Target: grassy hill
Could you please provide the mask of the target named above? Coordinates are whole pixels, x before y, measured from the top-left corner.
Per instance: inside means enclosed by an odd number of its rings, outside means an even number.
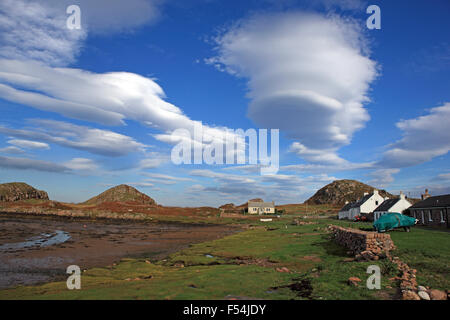
[[[15,182],[11,183],[0,184],[0,201],[8,202],[24,200],[35,199],[49,200],[48,194],[44,191],[38,190],[25,183],[21,182]]]
[[[99,195],[92,198],[81,204],[88,205],[98,205],[107,202],[132,202],[136,203],[152,205],[156,205],[156,201],[145,194],[140,192],[136,189],[130,186],[126,185],[120,185],[109,189]]]
[[[336,180],[320,189],[310,198],[304,203],[309,204],[319,204],[340,205],[344,205],[346,201],[353,202],[357,200],[363,196],[365,192],[372,193],[375,188],[369,185],[360,182],[355,180]],[[384,190],[379,190],[380,196],[385,197],[394,198],[395,196],[391,194]]]

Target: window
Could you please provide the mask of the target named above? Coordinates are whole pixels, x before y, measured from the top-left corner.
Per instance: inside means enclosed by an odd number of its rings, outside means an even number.
[[[444,223],[445,222],[444,219],[443,210],[440,210],[440,215],[441,221],[439,222]]]
[[[428,217],[430,222],[434,221],[432,219],[431,210],[428,210]]]
[[[375,202],[377,206],[379,203],[378,201]]]

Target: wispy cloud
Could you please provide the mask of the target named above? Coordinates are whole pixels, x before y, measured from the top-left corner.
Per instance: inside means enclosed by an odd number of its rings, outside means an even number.
[[[28,170],[33,170],[38,171],[49,172],[66,173],[70,171],[70,169],[64,165],[46,161],[25,158],[9,157],[0,156],[0,167],[9,169]]]
[[[448,102],[441,106],[430,109],[428,114],[413,119],[403,120],[397,123],[397,127],[402,131],[402,138],[396,142],[388,146],[388,150],[384,153],[383,158],[376,164],[385,168],[399,168],[413,166],[429,161],[435,157],[447,154],[450,150],[450,131],[447,126],[450,121],[450,103]]]
[[[40,61],[50,65],[65,65],[73,63],[81,48],[82,42],[86,37],[86,33],[84,29],[80,30],[69,30],[66,26],[66,19],[65,10],[58,10],[54,7],[50,6],[48,2],[42,1],[14,0],[2,0],[0,3],[0,42],[2,44],[0,48],[0,57],[11,59],[30,60]]]
[[[22,154],[26,152],[22,149],[14,146],[7,146],[9,147],[0,148],[0,153],[9,154]]]
[[[72,123],[50,120],[37,119],[29,121],[38,128],[33,130],[23,129],[14,129],[0,126],[0,133],[6,135],[24,139],[31,139],[47,143],[51,143],[70,148],[87,151],[91,153],[108,156],[122,156],[134,152],[144,152],[145,145],[136,141],[132,138],[112,131],[71,124]],[[11,140],[14,141],[22,141],[22,146],[24,140]]]
[[[33,149],[40,150],[46,150],[50,149],[49,145],[46,143],[33,141],[20,139],[11,139],[13,140],[9,140],[8,143],[14,145],[18,147]]]

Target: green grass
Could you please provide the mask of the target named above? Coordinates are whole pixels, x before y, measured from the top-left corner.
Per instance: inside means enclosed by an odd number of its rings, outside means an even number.
[[[332,223],[347,226],[368,228],[369,224],[323,219],[311,220],[317,224],[298,226],[291,225],[292,217],[284,217],[270,223],[252,222],[254,227],[239,233],[220,239],[193,245],[186,249],[175,253],[163,260],[149,263],[142,259],[125,259],[116,266],[88,270],[82,276],[82,290],[68,291],[64,282],[56,282],[38,286],[24,287],[0,291],[0,299],[223,299],[229,295],[268,299],[387,299],[395,297],[396,292],[395,283],[388,281],[398,272],[388,261],[368,262],[345,262],[347,251],[330,240],[326,230],[327,225]],[[392,237],[398,248],[394,254],[418,270],[419,283],[438,289],[448,289],[450,286],[448,274],[448,264],[450,260],[449,233],[413,228],[411,233],[399,231],[391,232]],[[372,264],[379,264],[383,273],[381,290],[368,290],[365,285],[367,267]],[[309,297],[301,297],[288,288],[274,288],[288,285],[305,279],[310,282],[313,289]],[[357,288],[347,285],[347,278],[358,277],[363,281]],[[288,267],[290,273],[278,272],[276,268]],[[141,277],[142,280],[129,280]],[[143,279],[151,275],[152,279]]]

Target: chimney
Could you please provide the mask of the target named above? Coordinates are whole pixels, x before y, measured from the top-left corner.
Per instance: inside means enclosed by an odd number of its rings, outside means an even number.
[[[374,189],[373,193],[374,195],[378,195],[378,190],[376,189]]]
[[[364,196],[368,195],[368,192],[364,192]]]
[[[349,202],[350,201],[345,201],[345,205],[347,205]]]
[[[401,190],[400,193],[400,199],[405,199],[405,195]]]
[[[428,190],[429,189],[425,189],[425,193],[421,195],[421,199],[424,200],[430,197],[431,197],[431,195]]]

